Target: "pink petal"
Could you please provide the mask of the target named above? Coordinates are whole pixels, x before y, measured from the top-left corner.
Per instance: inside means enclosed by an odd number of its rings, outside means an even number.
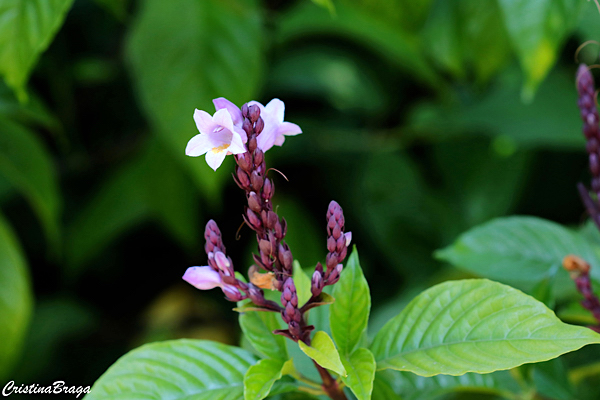
[[[276,98],[270,101],[265,107],[265,111],[274,121],[278,123],[282,123],[284,119],[284,115],[285,107],[284,102]]]
[[[237,133],[241,138],[243,143],[246,143],[247,141],[247,133],[240,127],[234,125],[234,133]]]
[[[247,150],[242,141],[242,138],[237,133],[233,133],[232,138],[231,145],[226,149],[233,154],[238,154],[245,153]]]
[[[186,147],[185,154],[189,156],[193,156],[194,157],[199,156],[207,152],[211,148],[209,139],[208,135],[204,134],[199,134],[190,139]]]
[[[206,111],[196,109],[193,116],[198,130],[202,133],[209,133],[213,131],[214,125],[213,119]]]
[[[221,165],[225,158],[227,154],[227,151],[220,151],[216,152],[211,150],[206,153],[206,161],[207,163],[212,169],[216,171],[219,166]]]
[[[265,152],[271,148],[274,144],[276,137],[276,131],[273,129],[268,129],[266,128],[258,135],[257,140],[257,144],[260,149]]]
[[[281,135],[286,135],[291,136],[296,135],[302,133],[300,127],[296,124],[288,122],[282,122],[278,127],[278,134]]]
[[[189,283],[195,287],[202,290],[209,290],[222,285],[221,277],[220,277],[219,273],[214,270],[208,266],[204,266],[200,267],[192,267],[188,268],[182,278]]]
[[[231,132],[233,132],[233,123],[232,118],[228,110],[226,109],[221,109],[217,111],[216,111],[212,119],[215,124],[223,127],[227,130]]]
[[[213,104],[215,105],[216,110],[224,109],[228,110],[232,118],[234,125],[241,125],[243,122],[242,114],[240,108],[230,101],[224,98],[225,97],[221,97],[213,100]]]
[[[347,232],[343,235],[345,235],[345,244],[347,248],[350,244],[352,239],[352,232]]]
[[[283,135],[278,135],[273,145],[282,146],[285,140],[285,136]]]

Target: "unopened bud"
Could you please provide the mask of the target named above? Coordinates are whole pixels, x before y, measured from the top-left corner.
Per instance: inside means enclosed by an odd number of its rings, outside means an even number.
[[[234,157],[236,157],[237,165],[245,171],[249,171],[252,167],[252,162],[251,158],[247,152],[245,153],[238,154]]]
[[[336,267],[338,263],[338,258],[336,253],[335,252],[333,253],[328,253],[326,257],[326,265],[328,270],[332,269]]]
[[[271,242],[267,240],[261,239],[258,243],[261,254],[267,255],[269,256],[273,254],[274,249],[272,246]]]
[[[253,154],[254,156],[254,160],[253,161],[255,166],[257,166],[257,167],[263,163],[264,159],[264,153],[261,149],[257,148],[254,152]]]
[[[246,103],[242,106],[241,110],[242,112],[242,116],[245,118],[249,118],[248,112],[249,110],[248,104]]]
[[[247,221],[251,228],[257,230],[255,229],[259,229],[262,225],[262,223],[260,219],[256,213],[249,208],[247,210],[246,208],[246,213]]]
[[[214,255],[214,259],[216,264],[218,268],[224,272],[229,273],[229,269],[231,265],[231,264],[227,256],[223,253],[219,251],[216,251]]]
[[[236,302],[240,301],[244,299],[244,297],[235,286],[231,285],[224,285],[222,288],[223,292],[227,298],[228,300]]]
[[[331,236],[329,236],[327,240],[327,248],[329,252],[333,252],[336,251],[336,240]]]
[[[262,118],[260,117],[259,117],[256,122],[254,131],[257,135],[261,133],[264,128],[264,122]]]
[[[324,284],[323,278],[321,272],[315,270],[312,277],[311,284],[311,291],[312,295],[316,297],[320,295],[322,291]]]
[[[261,201],[260,199],[254,191],[253,191],[249,193],[248,198],[248,205],[251,210],[255,212],[260,212],[262,208],[261,205]]]
[[[248,136],[248,151],[250,152],[254,152],[257,148],[257,142],[256,135],[253,134]]]
[[[236,175],[238,180],[244,189],[249,187],[251,182],[249,177],[247,173],[241,168],[236,168]]]
[[[242,125],[242,128],[246,133],[249,139],[250,139],[253,134],[253,127],[251,121],[247,119],[244,119],[244,121]]]
[[[271,180],[267,178],[264,179],[263,187],[263,191],[262,195],[263,199],[268,200],[269,200],[273,197],[274,191],[274,186]]]
[[[264,181],[263,177],[256,171],[253,171],[250,177],[251,184],[254,191],[260,191],[263,185]]]
[[[250,105],[248,108],[248,116],[251,122],[254,123],[257,121],[260,116],[260,108],[256,105]]]
[[[335,268],[331,273],[328,278],[327,284],[332,285],[336,283],[339,279],[343,268],[342,264],[338,264]]]

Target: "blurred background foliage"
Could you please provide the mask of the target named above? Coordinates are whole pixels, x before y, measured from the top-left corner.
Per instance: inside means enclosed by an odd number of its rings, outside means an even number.
[[[220,224],[230,254],[240,272],[250,267],[254,236],[244,227],[237,238],[244,199],[230,177],[234,163],[229,158],[215,174],[202,159],[184,156],[185,143],[197,133],[192,117],[195,107],[213,113],[212,98],[224,96],[239,105],[253,99],[266,103],[275,96],[287,103],[286,120],[299,124],[305,133],[266,153],[269,165],[285,173],[289,182],[275,174],[277,211],[288,220],[288,242],[297,260],[307,269],[326,256],[324,219],[327,203],[333,198],[342,205],[374,296],[373,329],[379,327],[417,292],[433,283],[465,275],[432,258],[433,251],[451,243],[461,232],[490,219],[511,214],[535,215],[572,226],[585,220],[574,184],[589,181],[574,82],[576,48],[587,40],[600,40],[600,15],[594,3],[583,0],[262,0],[1,0],[0,9],[0,381],[48,384],[59,378],[69,384],[90,385],[114,361],[132,347],[150,341],[191,336],[238,344],[237,316],[219,292],[199,292],[179,279],[188,266],[205,264],[202,235],[205,223],[212,217]],[[579,54],[579,61],[597,63],[598,46],[591,44]]]

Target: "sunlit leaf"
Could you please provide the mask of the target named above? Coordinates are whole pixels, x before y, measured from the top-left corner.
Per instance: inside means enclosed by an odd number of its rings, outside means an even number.
[[[239,106],[255,98],[261,79],[263,64],[263,39],[261,13],[257,1],[225,0],[177,0],[166,2],[162,0],[149,0],[142,3],[140,12],[132,28],[126,49],[132,77],[143,107],[149,119],[169,150],[189,168],[205,195],[214,200],[222,181],[229,176],[229,170],[225,165],[216,172],[207,166],[203,156],[199,158],[185,157],[184,152],[187,142],[198,133],[192,116],[196,108],[213,113],[214,107],[211,100],[218,97],[225,97]]]
[[[27,80],[31,71],[36,63],[39,56],[48,46],[62,24],[66,14],[74,0],[3,0],[0,4],[0,74],[4,76],[6,83],[15,90],[21,102],[27,99],[25,88]]]
[[[465,232],[450,246],[436,252],[436,257],[477,275],[507,283],[526,290],[530,290],[545,278],[555,277],[554,288],[558,291],[557,295],[563,295],[574,287],[567,273],[562,267],[562,261],[565,256],[573,254],[583,258],[593,266],[591,273],[595,280],[600,281],[600,252],[579,234],[550,221],[532,217],[514,216],[496,219]]]
[[[33,297],[27,264],[19,244],[11,229],[1,214],[0,217],[0,379],[8,379],[10,371],[20,355],[32,310]]]
[[[131,351],[123,356],[104,373],[93,386],[90,393],[85,396],[85,400],[104,399],[145,398],[169,398],[174,400],[194,398],[196,400],[231,400],[243,398],[243,384],[244,374],[255,361],[251,354],[239,348],[209,341],[182,339],[148,344]]]
[[[323,331],[319,331],[315,333],[310,346],[307,345],[301,341],[298,342],[300,349],[307,355],[321,366],[324,368],[331,370],[340,375],[346,375],[346,372],[333,342],[327,333]]]
[[[386,324],[374,339],[371,349],[377,361],[377,368],[410,371],[423,376],[430,376],[440,374],[459,375],[469,372],[486,373],[515,367],[522,364],[549,360],[592,343],[600,343],[600,335],[588,328],[564,324],[545,306],[533,298],[509,286],[486,280],[461,280],[446,282],[435,286],[418,295],[401,313]]]
[[[295,260],[293,264],[293,280],[296,288],[298,299],[298,304],[301,308],[312,296],[311,291],[311,279],[302,268],[299,263]]]
[[[342,361],[348,376],[342,376],[342,380],[352,391],[359,400],[367,400],[371,399],[376,368],[376,363],[372,353],[367,348],[358,348],[350,355],[341,357]]]
[[[281,359],[272,359],[269,358],[261,360],[257,363],[249,368],[244,377],[244,400],[262,400],[269,394],[272,387],[275,382],[282,377],[282,368],[285,361]]]
[[[358,346],[366,331],[371,305],[371,298],[368,284],[362,272],[356,247],[355,246],[341,274],[340,280],[335,284],[332,295],[336,299],[330,308],[330,324],[333,338],[343,358],[348,357],[353,353],[354,349]]]

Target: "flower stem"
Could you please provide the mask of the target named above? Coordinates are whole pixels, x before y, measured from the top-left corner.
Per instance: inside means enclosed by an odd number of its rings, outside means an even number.
[[[314,363],[321,377],[323,382],[322,387],[327,396],[334,400],[347,400],[347,398],[342,388],[341,389],[337,382],[325,368],[321,367],[318,363],[313,360],[313,364]]]

